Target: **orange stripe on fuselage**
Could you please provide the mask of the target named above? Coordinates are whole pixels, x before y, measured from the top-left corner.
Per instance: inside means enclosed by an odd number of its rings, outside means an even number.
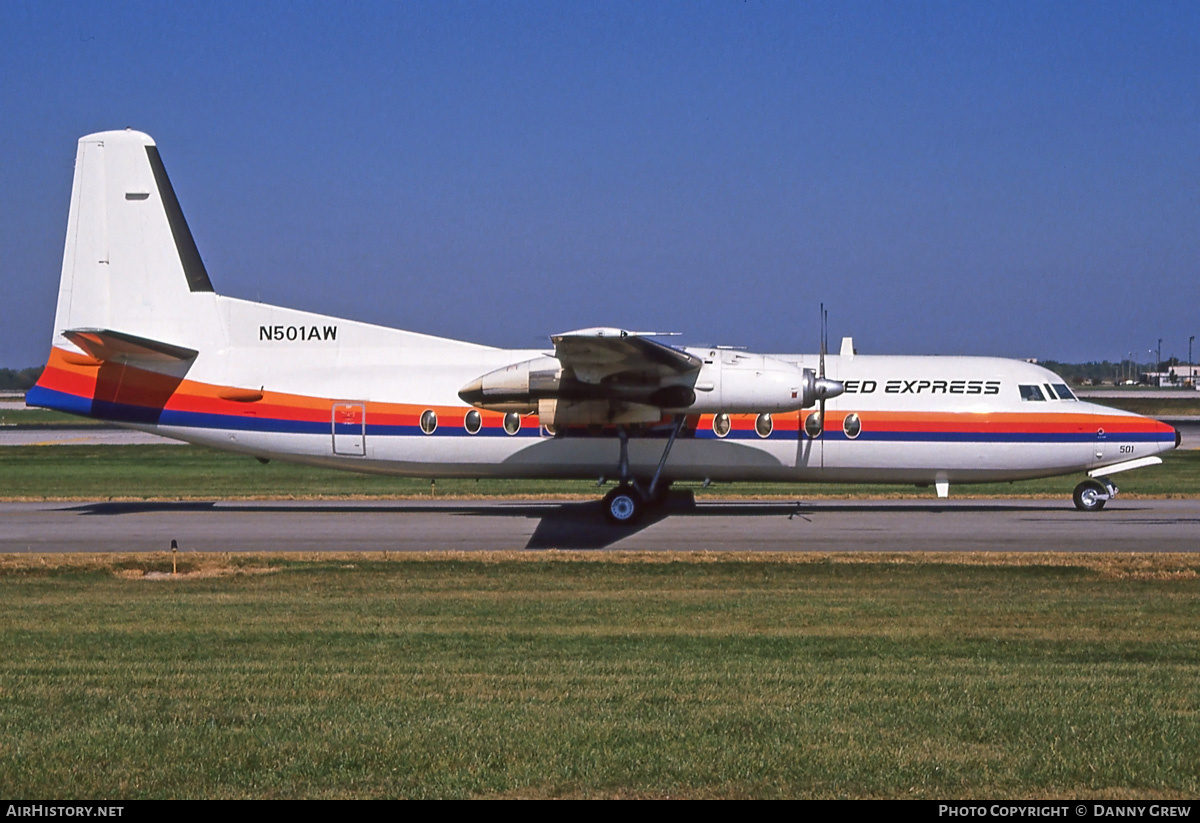
[[[112,361],[95,367],[72,362],[73,354],[54,348],[38,386],[76,396],[151,408],[251,418],[320,422],[329,421],[332,403],[350,401],[262,390],[262,400],[248,403],[221,397],[233,388],[178,378]],[[826,428],[839,427],[850,412],[858,414],[864,431],[914,432],[1083,433],[1103,428],[1108,435],[1117,436],[1123,433],[1171,433],[1172,427],[1147,417],[1069,412],[943,412],[840,409],[827,411]],[[442,424],[462,425],[469,407],[364,401],[371,425],[417,426],[422,412],[429,408],[437,413]],[[775,432],[796,432],[811,410],[772,415]],[[738,431],[754,430],[757,414],[730,414],[731,428]],[[484,427],[501,426],[505,414],[480,410]],[[714,414],[691,416],[698,428],[711,428]],[[537,415],[523,416],[523,426],[535,422]]]

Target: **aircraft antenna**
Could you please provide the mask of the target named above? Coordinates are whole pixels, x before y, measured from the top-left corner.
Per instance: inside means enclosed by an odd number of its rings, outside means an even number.
[[[819,377],[820,381],[819,398],[819,430],[823,433],[825,425],[826,401],[824,383],[826,372],[827,332],[827,313],[822,302],[820,308],[820,336]]]

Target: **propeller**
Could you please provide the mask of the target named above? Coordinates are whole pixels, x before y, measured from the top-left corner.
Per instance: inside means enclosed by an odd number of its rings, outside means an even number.
[[[827,313],[822,302],[820,308],[820,346],[819,369],[817,388],[819,400],[819,430],[823,435],[825,420],[825,409],[827,391],[825,386],[826,370],[827,335]]]
[[[820,343],[819,374],[815,386],[819,405],[818,418],[819,422],[818,435],[824,431],[826,404],[826,399],[841,395],[844,390],[843,383],[826,379],[827,325],[827,313],[822,302],[820,306],[821,321],[820,328],[821,339]]]

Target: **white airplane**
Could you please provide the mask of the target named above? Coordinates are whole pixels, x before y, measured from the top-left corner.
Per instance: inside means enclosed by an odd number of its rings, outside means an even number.
[[[672,481],[862,482],[931,485],[945,498],[951,484],[1016,480],[1088,472],[1073,494],[1079,510],[1097,511],[1118,492],[1109,475],[1154,464],[1180,441],[1174,429],[1155,420],[1079,401],[1056,374],[1029,363],[994,358],[858,356],[847,338],[838,356],[757,354],[723,347],[674,347],[652,339],[653,334],[595,327],[552,336],[553,350],[500,349],[216,295],[152,138],[128,129],[89,135],[79,140],[51,356],[26,402],[225,450],[339,469],[421,477],[597,478],[617,481],[604,500],[607,517],[628,523],[659,502]]]

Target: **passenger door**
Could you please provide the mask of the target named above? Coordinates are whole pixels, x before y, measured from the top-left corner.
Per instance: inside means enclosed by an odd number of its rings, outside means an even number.
[[[365,405],[361,403],[335,403],[332,408],[332,446],[334,455],[365,456]]]

